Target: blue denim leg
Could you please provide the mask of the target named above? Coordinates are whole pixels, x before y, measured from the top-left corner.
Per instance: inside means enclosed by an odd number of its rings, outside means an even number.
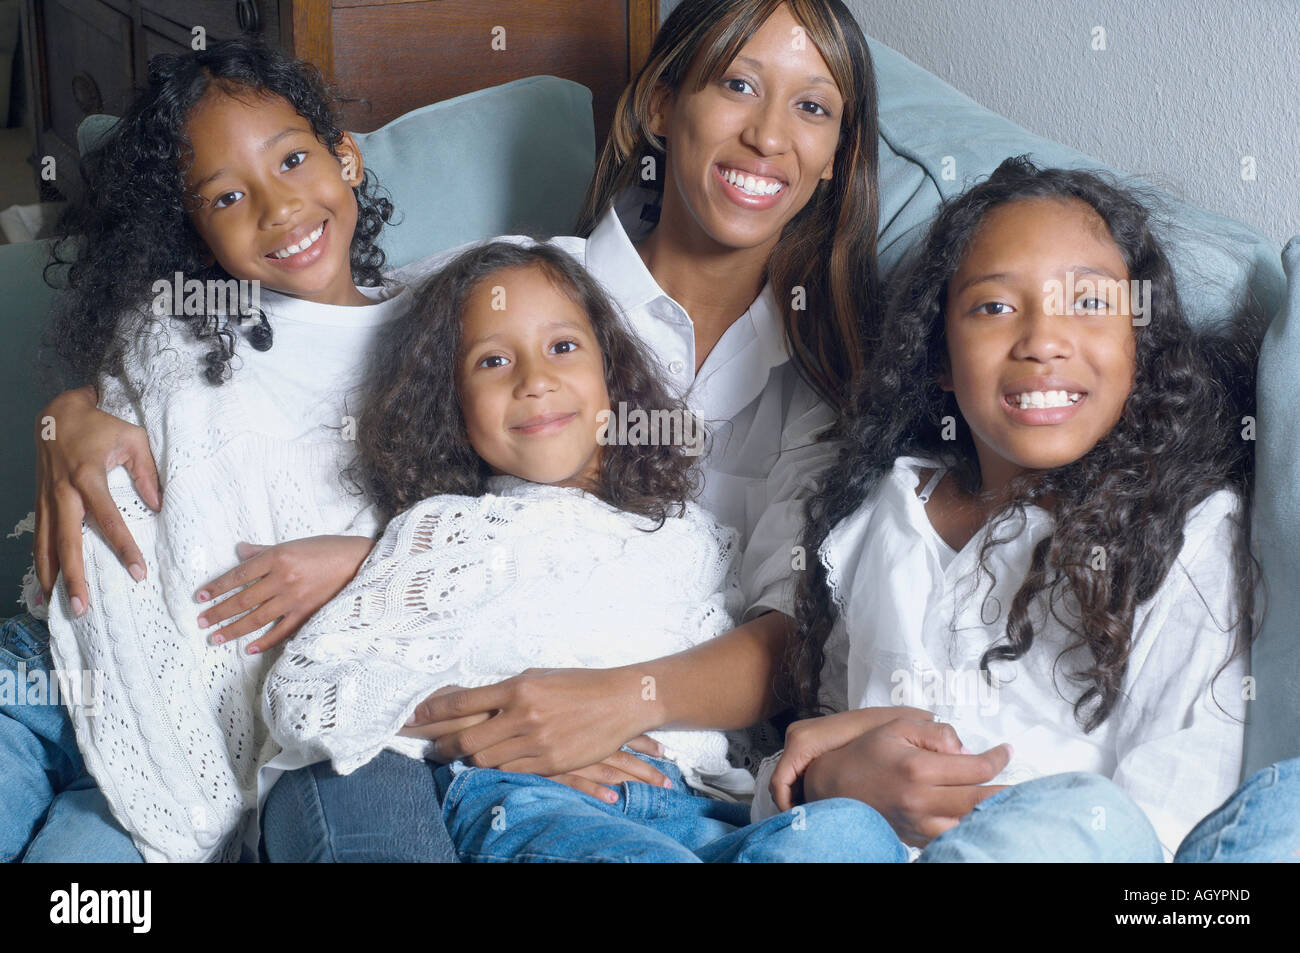
[[[617,804],[605,803],[562,784],[538,776],[456,765],[440,768],[435,777],[443,796],[443,819],[462,860],[474,862],[699,862],[695,853],[667,833],[654,829],[641,821],[652,804],[662,811],[667,802],[643,796],[648,792],[683,798],[695,797],[637,782],[622,783]],[[722,830],[732,829],[725,821],[705,817],[701,826],[707,828],[722,823]],[[679,774],[672,781],[684,790]],[[688,825],[680,823],[675,827],[683,832]]]
[[[1300,757],[1268,766],[1255,773],[1219,808],[1201,821],[1183,841],[1175,856],[1175,862],[1300,862]]]
[[[338,775],[327,762],[284,773],[268,793],[262,814],[263,851],[271,862],[455,862],[457,858],[442,821],[438,795],[433,780],[434,765],[387,750],[348,776]]]
[[[843,797],[811,802],[754,824],[746,826],[707,845],[697,853],[707,862],[785,862],[806,863],[829,862],[906,862],[909,852],[884,817],[864,803]]]
[[[1012,786],[982,801],[958,825],[930,843],[917,860],[921,862],[1162,862],[1163,852],[1152,825],[1135,802],[1112,781],[1098,774],[1075,772],[1047,776]]]
[[[26,612],[0,623],[0,785],[0,861],[15,861],[138,862],[142,860],[131,839],[110,815],[106,801],[85,768],[78,749],[70,716],[59,699],[51,699],[50,686],[58,683],[52,670],[47,625]]]

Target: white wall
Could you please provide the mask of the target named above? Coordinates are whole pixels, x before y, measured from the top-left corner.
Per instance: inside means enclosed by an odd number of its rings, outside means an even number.
[[[1248,223],[1280,243],[1300,231],[1300,0],[846,0],[865,32],[907,56],[986,107],[1047,138],[1070,145],[1118,169],[1143,176],[1197,204]],[[1106,50],[1092,50],[1094,26],[1104,28]],[[1242,180],[1242,160],[1254,158],[1255,180]],[[666,16],[676,0],[660,0]]]

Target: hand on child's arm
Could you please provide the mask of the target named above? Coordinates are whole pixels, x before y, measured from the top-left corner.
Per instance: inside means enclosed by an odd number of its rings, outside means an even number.
[[[242,586],[243,590],[198,615],[198,624],[202,629],[245,614],[211,635],[212,644],[220,644],[246,635],[274,621],[276,625],[244,650],[252,655],[290,638],[307,619],[339,593],[353,578],[374,544],[368,536],[315,536],[271,546],[238,543],[236,551],[242,563],[202,588],[195,598],[205,603]]]
[[[37,446],[34,561],[38,581],[48,601],[61,567],[74,614],[81,616],[90,605],[82,554],[82,520],[93,518],[106,542],[136,580],[146,577],[145,561],[109,492],[106,474],[120,465],[127,469],[142,500],[157,512],[162,504],[156,467],[144,429],[98,410],[96,388],[88,386],[57,395],[36,417],[35,436]]]
[[[784,812],[796,805],[795,789],[809,765],[817,758],[854,740],[869,730],[899,718],[907,718],[932,723],[934,715],[923,710],[904,706],[890,706],[850,710],[835,714],[792,722],[786,732],[784,750],[771,778],[770,790],[777,806]]]
[[[399,733],[411,737],[433,737],[437,730],[437,759],[442,761],[461,760],[479,766],[552,777],[600,763],[633,738],[658,726],[654,692],[648,693],[635,669],[614,669],[589,669],[530,670],[496,684],[429,696],[417,709],[410,724]],[[440,722],[481,714],[491,715],[486,721],[448,735],[439,728]]]
[[[808,767],[803,778],[808,801],[847,796],[868,803],[886,819],[905,843],[920,847],[953,827],[978,803],[1005,787],[987,784],[1011,760],[1010,746],[1000,745],[981,754],[965,754],[957,734],[950,725],[900,718],[871,729],[856,739],[817,758]]]

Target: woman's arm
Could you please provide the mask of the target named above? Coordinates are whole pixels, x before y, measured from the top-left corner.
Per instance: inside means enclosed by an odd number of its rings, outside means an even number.
[[[156,512],[162,504],[157,470],[144,429],[98,409],[98,392],[90,385],[55,396],[37,417],[35,431],[37,450],[34,557],[37,577],[47,602],[61,568],[75,616],[82,616],[90,604],[82,553],[82,521],[88,517],[97,523],[109,547],[137,581],[146,577],[145,561],[109,492],[106,474],[121,465],[127,469],[142,500]]]
[[[531,671],[494,685],[458,691],[426,699],[417,709],[403,735],[429,738],[440,722],[485,713],[494,716],[468,729],[439,737],[435,746],[440,759],[471,759],[475,765],[552,776],[602,761],[630,739],[656,729],[734,729],[754,724],[778,708],[772,685],[792,627],[790,618],[771,611],[715,639],[685,651],[645,663],[612,669]]]

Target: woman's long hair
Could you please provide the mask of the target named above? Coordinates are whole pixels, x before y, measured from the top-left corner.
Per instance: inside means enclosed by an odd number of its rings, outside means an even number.
[[[375,504],[385,522],[425,498],[442,494],[483,495],[491,471],[469,442],[456,381],[464,312],[476,287],[503,268],[540,267],[556,289],[578,305],[588,317],[602,356],[606,389],[612,405],[659,412],[682,421],[684,435],[690,413],[683,402],[669,393],[645,347],[628,331],[614,304],[587,271],[566,253],[548,245],[492,242],[469,249],[415,290],[416,304],[382,331],[373,355],[357,431],[357,462],[347,472]],[[697,492],[696,460],[703,457],[703,446],[667,443],[645,445],[609,443],[602,447],[599,480],[589,491],[611,505],[661,522],[675,513]],[[704,431],[694,419],[697,435]]]
[[[700,89],[721,77],[741,48],[784,2],[826,62],[844,100],[840,139],[833,162],[834,178],[820,183],[805,207],[787,225],[767,264],[767,273],[781,310],[795,368],[820,397],[839,410],[847,404],[851,382],[863,366],[862,327],[877,316],[879,291],[876,257],[879,208],[877,181],[878,159],[877,92],[870,52],[859,26],[841,0],[683,0],[660,27],[645,66],[622,93],[575,231],[586,238],[621,193],[642,183],[643,158],[652,157],[657,170],[664,168],[664,143],[649,130],[654,94],[661,85],[676,94]],[[664,176],[656,175],[650,184],[662,194]]]
[[[1069,677],[1083,687],[1073,706],[1079,723],[1089,732],[1109,716],[1120,694],[1137,606],[1153,597],[1182,549],[1185,520],[1192,507],[1225,486],[1241,496],[1234,556],[1239,651],[1252,637],[1258,567],[1249,550],[1253,444],[1242,437],[1243,417],[1253,414],[1255,367],[1263,322],[1247,307],[1223,328],[1192,328],[1183,314],[1170,264],[1151,230],[1151,214],[1136,194],[1093,172],[1037,168],[1022,156],[1004,161],[989,179],[946,203],[902,272],[885,318],[870,343],[872,362],[857,389],[841,456],[808,506],[805,545],[816,554],[834,526],[864,504],[901,456],[917,455],[947,460],[966,493],[980,491],[980,471],[972,438],[952,393],[940,389],[939,376],[948,359],[944,312],[949,285],[982,221],[992,209],[1016,200],[1046,198],[1083,201],[1098,214],[1121,253],[1131,278],[1150,282],[1148,324],[1136,328],[1136,375],[1117,425],[1079,460],[1056,469],[1026,473],[1011,481],[989,523],[994,527],[978,553],[983,573],[991,550],[1013,538],[1030,504],[1046,508],[1055,530],[1035,546],[1027,575],[1009,607],[1004,635],[982,655],[981,668],[988,678],[990,661],[1020,659],[1036,639],[1030,607],[1041,598],[1073,637],[1066,651],[1086,647],[1092,664]],[[820,558],[813,557],[796,596],[799,630],[789,662],[794,697],[804,712],[815,711],[825,645],[837,615]],[[1091,566],[1097,545],[1105,551],[1106,571]],[[956,440],[944,440],[944,420],[956,421]]]
[[[310,124],[318,139],[335,155],[344,131],[317,68],[248,39],[210,42],[205,50],[155,55],[149,62],[147,87],[104,139],[81,162],[84,189],[63,215],[46,278],[51,285],[67,285],[53,314],[46,344],[57,358],[66,383],[84,383],[102,372],[116,372],[115,337],[126,314],[144,322],[155,320],[146,305],[154,296],[153,283],[178,273],[202,281],[232,278],[212,258],[185,211],[191,200],[184,183],[191,151],[184,129],[194,108],[213,85],[236,96],[279,96]],[[353,279],[358,285],[380,285],[384,254],[375,241],[394,210],[369,169],[355,191],[359,213],[350,251]],[[236,336],[225,316],[202,314],[175,319],[188,321],[195,338],[214,342],[206,357],[206,378],[217,385],[227,378]],[[254,347],[264,351],[271,346],[272,332],[264,315],[250,336]]]

